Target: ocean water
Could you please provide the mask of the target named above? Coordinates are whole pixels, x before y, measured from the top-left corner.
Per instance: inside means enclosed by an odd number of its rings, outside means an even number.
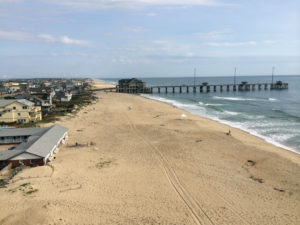
[[[199,93],[198,88],[197,93],[193,93],[190,87],[190,93],[170,93],[171,89],[166,95],[164,88],[161,93],[145,94],[143,96],[160,101],[165,102],[188,111],[194,114],[206,117],[246,131],[276,145],[300,154],[300,76],[275,76],[274,81],[280,80],[289,83],[289,89],[285,90],[264,90],[263,86],[261,91],[257,90],[253,91],[231,91],[227,92],[225,87],[222,93],[217,87],[217,92],[206,93],[204,88],[204,93]],[[146,82],[147,86],[164,85],[194,85],[194,77],[178,77],[176,78],[143,78],[142,80]],[[222,84],[233,83],[233,77],[196,77],[196,85],[205,82],[212,84]],[[236,82],[248,81],[249,83],[260,82],[271,82],[271,76],[244,76],[236,78]],[[118,79],[99,79],[107,82],[116,83]]]

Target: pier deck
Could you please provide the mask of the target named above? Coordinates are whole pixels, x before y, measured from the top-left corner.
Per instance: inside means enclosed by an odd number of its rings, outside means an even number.
[[[141,93],[180,93],[190,93],[190,92],[194,93],[199,92],[199,93],[208,92],[212,92],[221,91],[219,92],[228,91],[226,92],[233,91],[244,91],[267,90],[279,90],[288,89],[288,83],[284,83],[280,81],[275,82],[277,83],[251,83],[243,82],[239,84],[213,84],[203,83],[199,85],[170,85],[154,86],[139,88],[141,87],[131,87],[121,88],[117,86],[113,88],[93,89],[93,91],[119,92],[124,93],[130,93],[134,94]]]
[[[220,92],[227,91],[243,91],[266,90],[277,90],[288,89],[288,83],[281,83],[283,82],[277,83],[251,83],[243,82],[240,84],[212,84],[190,85],[182,85],[160,86],[154,86],[146,87],[142,89],[138,90],[134,88],[123,90],[119,88],[116,89],[117,92],[138,93],[163,93],[161,92],[168,93],[185,93],[194,92],[192,93],[201,92],[199,93],[206,92],[216,92],[218,89]]]

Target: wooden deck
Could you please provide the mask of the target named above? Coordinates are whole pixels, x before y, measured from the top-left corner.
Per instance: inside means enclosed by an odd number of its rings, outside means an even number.
[[[288,89],[288,83],[278,83],[280,84],[274,83],[251,83],[243,82],[239,84],[208,84],[204,83],[200,85],[180,85],[164,86],[166,85],[160,86],[153,86],[141,88],[133,87],[121,88],[117,86],[112,88],[93,89],[92,91],[118,92],[123,93],[130,93],[132,94],[145,93],[149,94],[154,93],[188,93],[192,92],[193,93],[214,92],[221,91],[219,92],[228,91],[226,92],[233,91],[239,91],[272,90],[279,90]]]

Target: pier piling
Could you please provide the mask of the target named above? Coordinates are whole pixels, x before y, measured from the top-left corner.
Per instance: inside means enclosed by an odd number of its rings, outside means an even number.
[[[174,94],[175,93],[188,93],[191,91],[194,93],[200,92],[201,93],[205,92],[208,93],[212,90],[214,92],[223,92],[225,87],[227,92],[232,91],[248,91],[263,90],[261,89],[268,90],[281,90],[288,89],[288,83],[284,83],[278,80],[276,83],[254,83],[250,84],[245,81],[238,84],[216,84],[210,85],[207,83],[203,83],[200,85],[180,85],[160,86],[156,86],[146,87],[146,86],[139,88],[135,86],[129,87],[122,87],[116,86],[115,88],[95,89],[94,91],[100,90],[113,92],[114,91],[120,93],[130,93],[134,94],[141,93],[161,93],[162,90],[166,95],[170,92]],[[189,89],[192,88],[192,90]],[[198,89],[199,86],[199,91]]]

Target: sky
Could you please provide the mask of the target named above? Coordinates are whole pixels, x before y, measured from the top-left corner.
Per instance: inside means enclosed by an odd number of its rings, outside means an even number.
[[[269,75],[275,66],[275,74],[282,75],[300,75],[300,0],[135,0],[0,0],[0,79],[43,77],[94,77],[98,78],[123,77],[145,77],[192,76],[196,67],[198,75],[207,76],[224,76],[232,75],[236,66],[238,75]]]

